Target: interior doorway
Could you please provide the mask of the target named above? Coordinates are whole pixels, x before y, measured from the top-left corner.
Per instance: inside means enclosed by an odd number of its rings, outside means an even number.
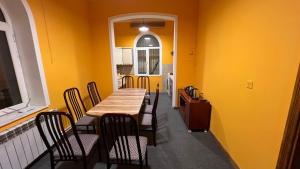
[[[152,13],[147,14],[143,13],[135,13],[126,15],[116,16],[109,18],[110,43],[112,67],[113,87],[114,91],[118,90],[121,86],[121,78],[125,75],[129,75],[135,78],[139,76],[149,76],[150,82],[151,92],[155,92],[156,83],[160,83],[160,91],[168,93],[172,99],[172,106],[176,107],[176,74],[177,52],[177,16],[170,15],[166,14]]]
[[[300,167],[300,66],[298,69],[298,73],[293,95],[293,96],[290,108],[287,121],[284,135],[278,160],[276,169],[299,169]]]

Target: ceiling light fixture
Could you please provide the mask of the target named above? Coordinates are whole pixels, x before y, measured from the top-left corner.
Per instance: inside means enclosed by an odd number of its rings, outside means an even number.
[[[139,31],[144,32],[146,32],[150,29],[146,26],[144,25],[140,27],[139,26]]]
[[[144,21],[143,19],[141,26],[139,28],[140,33],[141,32],[145,32],[149,31],[149,27],[144,23]]]

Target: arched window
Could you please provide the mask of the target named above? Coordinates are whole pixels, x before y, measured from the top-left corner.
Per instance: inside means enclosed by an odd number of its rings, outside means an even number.
[[[45,108],[50,104],[49,99],[41,57],[38,43],[37,34],[35,30],[34,20],[27,1],[13,0],[0,0],[0,127],[4,125]]]
[[[18,50],[13,36],[13,29],[9,17],[4,15],[4,12],[0,8],[0,109],[14,106],[15,108],[19,108],[19,106],[22,106],[22,103],[27,101],[28,97],[22,70],[20,60],[18,57]]]
[[[153,35],[143,35],[138,41],[136,47],[160,47],[159,42]]]
[[[161,42],[158,36],[152,33],[151,34],[147,34],[139,35],[136,39],[136,43],[134,44],[135,48],[135,60],[134,64],[135,70],[135,74],[140,75],[161,75],[162,63],[162,47]]]

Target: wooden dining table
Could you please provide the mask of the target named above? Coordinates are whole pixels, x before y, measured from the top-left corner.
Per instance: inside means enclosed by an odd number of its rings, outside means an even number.
[[[138,118],[138,115],[142,107],[146,90],[146,89],[127,88],[125,89],[118,89],[120,90],[114,92],[109,96],[96,105],[92,108],[86,112],[87,115],[96,117],[100,117],[108,113],[115,113],[128,114]]]

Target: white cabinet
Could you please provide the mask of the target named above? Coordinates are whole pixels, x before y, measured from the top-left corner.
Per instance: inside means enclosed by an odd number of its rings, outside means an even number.
[[[133,56],[132,53],[133,55],[132,48],[123,48],[122,52],[123,54],[123,64],[133,64]]]
[[[114,56],[116,65],[132,65],[133,63],[133,55],[132,48],[115,48],[114,51]]]
[[[115,64],[118,65],[122,65],[123,64],[122,53],[122,48],[115,48],[114,52]]]

